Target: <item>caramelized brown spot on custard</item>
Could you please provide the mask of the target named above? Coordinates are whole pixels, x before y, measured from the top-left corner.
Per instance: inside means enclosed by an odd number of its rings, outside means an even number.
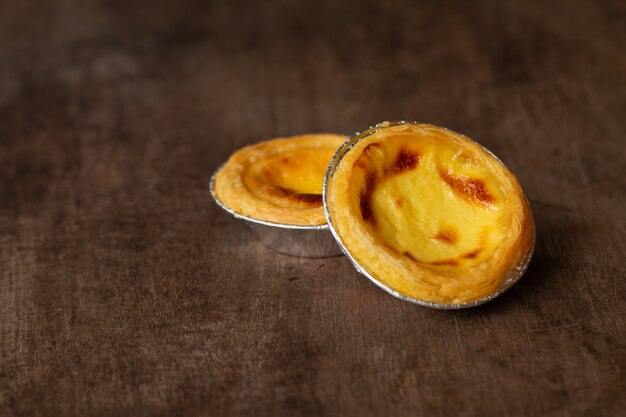
[[[360,208],[363,220],[372,224],[375,224],[375,217],[374,212],[372,206],[372,194],[374,190],[377,180],[376,173],[371,171],[366,173],[365,182],[365,188],[364,192],[360,195]]]
[[[455,176],[439,168],[438,172],[444,181],[458,194],[472,201],[488,205],[494,203],[494,197],[490,194],[482,180],[475,178],[460,176]]]
[[[315,194],[299,193],[297,191],[289,189],[274,185],[264,185],[264,191],[270,194],[281,198],[285,198],[302,203],[308,206],[314,207],[323,206],[323,199],[322,195]]]
[[[454,230],[450,229],[444,229],[439,231],[435,237],[435,239],[441,241],[445,243],[451,244],[455,243],[458,239],[458,235],[457,234]]]
[[[400,197],[395,200],[395,204],[397,208],[401,208],[403,206],[404,200],[402,197]]]
[[[417,165],[419,163],[420,157],[419,153],[403,148],[398,152],[392,165],[387,172],[388,174],[395,175],[414,169]]]
[[[482,248],[477,248],[461,256],[464,258],[467,259],[475,259],[482,250]]]
[[[278,186],[270,184],[264,184],[259,188],[261,189],[268,194],[272,195],[273,196],[282,198],[287,197],[294,193],[294,192],[285,188]]]
[[[323,202],[323,198],[322,195],[318,194],[296,194],[290,197],[294,199],[302,202],[309,203],[313,205],[321,206]]]

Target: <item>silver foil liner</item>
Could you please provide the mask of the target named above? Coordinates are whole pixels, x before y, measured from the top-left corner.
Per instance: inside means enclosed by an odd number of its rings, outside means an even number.
[[[329,257],[341,255],[342,251],[330,232],[328,224],[312,226],[306,226],[290,224],[284,224],[265,221],[248,217],[234,211],[222,203],[217,197],[214,189],[215,183],[215,178],[221,167],[212,175],[210,182],[210,193],[216,204],[236,218],[245,221],[255,232],[259,239],[263,244],[280,253],[294,256],[305,257]]]
[[[386,285],[371,273],[353,257],[349,250],[342,241],[331,220],[327,193],[329,183],[333,181],[333,175],[344,157],[357,143],[384,128],[405,124],[420,124],[415,122],[398,121],[400,122],[383,122],[373,126],[362,132],[357,132],[346,141],[335,153],[328,167],[325,177],[323,191],[324,210],[328,224],[332,233],[345,255],[353,264],[358,272],[388,293],[397,298],[429,308],[447,310],[468,308],[480,305],[494,299],[509,289],[522,277],[528,266],[533,255],[535,244],[535,224],[532,218],[532,210],[528,202],[531,217],[533,230],[533,241],[530,248],[504,278],[495,291],[483,297],[464,303],[447,304],[430,302],[425,300],[414,298],[401,294]],[[491,151],[478,144],[489,154],[502,163]],[[476,142],[464,136],[469,141]]]

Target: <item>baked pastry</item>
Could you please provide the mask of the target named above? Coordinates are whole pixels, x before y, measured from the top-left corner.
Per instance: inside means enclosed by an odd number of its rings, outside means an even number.
[[[306,135],[275,139],[244,147],[233,154],[215,176],[214,185],[214,193],[219,202],[234,212],[249,218],[275,223],[305,226],[322,225],[326,223],[323,210],[322,191],[325,172],[334,153],[345,140],[345,136],[330,134],[310,134]]]
[[[534,242],[534,226],[531,211],[518,181],[498,159],[479,145],[462,135],[432,125],[404,123],[395,124],[383,123],[346,142],[339,151],[327,174],[326,203],[328,221],[334,233],[355,263],[382,287],[393,293],[418,302],[445,304],[462,304],[478,300],[497,291],[504,278],[529,256]]]

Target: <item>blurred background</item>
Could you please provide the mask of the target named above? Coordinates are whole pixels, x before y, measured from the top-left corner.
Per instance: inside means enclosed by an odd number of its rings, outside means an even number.
[[[238,145],[275,136],[313,131],[329,131],[349,134],[382,120],[420,120],[449,127],[477,138],[500,154],[508,136],[525,136],[526,155],[514,163],[542,163],[540,152],[572,152],[550,144],[549,135],[602,135],[590,130],[588,120],[603,116],[598,128],[618,122],[623,110],[622,91],[615,88],[624,76],[624,3],[617,1],[586,2],[448,1],[371,1],[349,2],[321,1],[224,2],[216,1],[35,1],[27,0],[0,5],[1,99],[3,124],[28,118],[30,127],[56,123],[57,137],[70,123],[73,134],[99,135],[98,129],[117,129],[114,140],[155,133],[193,142],[199,152],[210,150],[214,142],[234,142],[211,162],[221,160]],[[583,163],[596,163],[615,149],[605,149],[603,156],[582,150]],[[600,89],[602,101],[590,103],[583,112],[576,105]],[[518,121],[520,108],[529,116]],[[567,126],[557,121],[564,116],[568,117]]]

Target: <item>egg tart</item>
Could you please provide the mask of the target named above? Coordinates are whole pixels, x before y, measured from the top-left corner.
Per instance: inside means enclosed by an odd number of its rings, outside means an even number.
[[[345,136],[330,134],[309,134],[285,138],[279,138],[244,147],[233,154],[215,176],[212,187],[212,191],[216,200],[226,209],[245,218],[276,224],[304,226],[326,225],[323,208],[322,193],[324,177],[328,164],[337,148],[346,140]]]
[[[325,185],[325,210],[331,230],[357,268],[378,285],[397,297],[432,307],[453,308],[476,305],[492,298],[508,288],[521,276],[530,258],[534,241],[534,225],[530,207],[518,181],[499,159],[469,138],[443,128],[425,124],[385,122],[351,138],[337,152],[327,173]]]

